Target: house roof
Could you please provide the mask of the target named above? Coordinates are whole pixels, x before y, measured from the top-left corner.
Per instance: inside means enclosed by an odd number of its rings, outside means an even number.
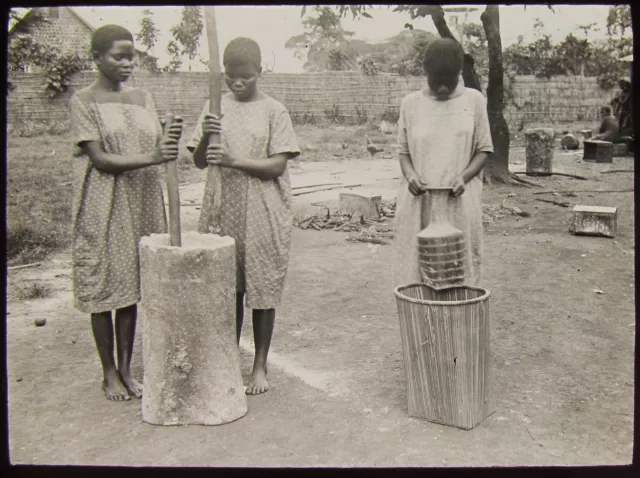
[[[93,32],[96,28],[88,22],[85,18],[72,7],[63,7],[66,8],[76,17]]]
[[[72,7],[67,6],[59,8],[66,8],[83,24],[92,32],[96,30],[94,26],[75,9]],[[33,14],[36,9],[32,8],[22,17],[25,19]],[[146,51],[143,50],[138,47],[135,47],[136,51],[142,54],[146,55]],[[15,25],[10,29],[10,33],[14,31]]]

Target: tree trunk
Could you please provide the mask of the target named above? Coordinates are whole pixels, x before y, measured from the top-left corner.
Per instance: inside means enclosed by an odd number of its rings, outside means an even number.
[[[504,105],[504,73],[500,30],[499,23],[499,5],[488,5],[481,15],[481,19],[487,40],[488,52],[488,68],[489,66],[487,93],[487,109],[494,148],[494,152],[490,157],[484,172],[489,182],[494,181],[512,184],[517,183],[531,184],[510,173],[508,168],[510,140],[509,128],[503,113]]]

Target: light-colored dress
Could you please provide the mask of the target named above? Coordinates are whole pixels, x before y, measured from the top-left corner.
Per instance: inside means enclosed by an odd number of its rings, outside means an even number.
[[[409,154],[417,174],[431,187],[450,187],[455,179],[459,176],[477,152],[493,152],[485,98],[480,92],[459,85],[448,100],[440,101],[433,98],[425,91],[412,92],[402,100],[398,125],[398,153]],[[422,281],[419,266],[417,235],[428,223],[422,224],[422,196],[414,196],[409,192],[407,180],[403,177],[398,195],[394,230],[395,235],[394,287]],[[450,220],[453,225],[463,231],[467,249],[465,269],[466,285],[479,286],[481,281],[481,262],[483,250],[482,205],[481,201],[482,185],[481,174],[467,182],[463,195],[451,201]],[[430,211],[430,200],[427,204]]]
[[[76,93],[71,100],[71,132],[74,145],[74,177],[75,197],[72,211],[73,239],[72,263],[75,305],[81,312],[92,313],[105,312],[133,305],[140,301],[138,242],[143,235],[166,232],[166,220],[161,182],[161,165],[115,174],[103,172],[93,166],[88,156],[79,147],[80,142],[99,141],[106,153],[118,155],[148,154],[153,151],[161,135],[161,127],[151,95],[143,90],[127,88],[119,93],[96,92],[86,88]]]
[[[288,165],[284,173],[278,178],[271,180],[263,180],[232,168],[222,167],[222,197],[220,219],[221,234],[233,237],[236,242],[237,264],[237,278],[236,291],[246,293],[246,307],[253,309],[274,309],[280,302],[287,273],[293,221],[291,187]],[[249,159],[264,159],[280,153],[289,153],[291,159],[299,154],[298,144],[288,111],[281,103],[269,97],[251,102],[238,102],[230,92],[223,96],[221,104],[222,120],[222,143],[233,157]],[[209,109],[208,101],[203,110],[188,147],[193,152],[202,138],[202,122]],[[212,183],[208,176],[204,196],[212,194]],[[210,212],[203,207],[201,214],[204,218],[209,217]]]

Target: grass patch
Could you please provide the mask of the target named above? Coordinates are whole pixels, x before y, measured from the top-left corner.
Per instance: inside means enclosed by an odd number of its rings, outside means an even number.
[[[8,143],[7,205],[8,224],[6,250],[9,266],[18,265],[41,260],[51,253],[70,245],[70,227],[72,196],[72,151],[70,142],[67,136],[57,136],[41,135],[31,138],[9,136]]]
[[[16,295],[19,300],[25,300],[42,299],[47,298],[51,296],[53,291],[50,287],[45,284],[36,281],[25,285],[20,285],[16,286]]]
[[[6,193],[8,224],[6,246],[6,255],[10,266],[26,264],[43,260],[50,254],[64,249],[71,244],[71,210],[73,198],[72,178],[73,174],[73,163],[71,142],[68,134],[55,136],[43,134],[27,138],[13,134],[8,137],[8,168]],[[179,179],[181,184],[200,181],[206,177],[206,171],[201,171],[194,166],[190,154],[183,150],[178,160]]]

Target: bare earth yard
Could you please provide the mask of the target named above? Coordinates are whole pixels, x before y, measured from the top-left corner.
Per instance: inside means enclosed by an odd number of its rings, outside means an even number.
[[[598,190],[633,190],[633,173],[602,174],[603,169],[633,169],[633,158],[615,158],[613,165],[594,165],[580,161],[582,154],[555,151],[554,169],[587,176],[587,181],[558,176],[533,180],[543,188],[485,187],[483,204],[498,205],[503,201],[530,213],[530,218],[507,215],[485,225],[485,287],[491,290],[491,335],[496,413],[468,432],[407,417],[404,372],[398,318],[390,281],[391,247],[347,242],[347,233],[294,229],[290,268],[285,295],[277,316],[270,370],[271,391],[249,399],[249,414],[236,422],[218,427],[158,427],[142,423],[140,401],[111,403],[100,390],[101,372],[87,316],[73,309],[68,250],[63,245],[51,256],[26,251],[10,264],[43,261],[41,266],[9,271],[7,326],[10,450],[12,463],[47,464],[180,466],[481,466],[625,464],[631,461],[633,445],[634,344],[635,340],[634,211],[633,192],[594,193]],[[386,150],[372,159],[365,150],[363,137],[353,128],[297,128],[304,154],[291,168],[293,187],[335,182],[381,193],[384,200],[393,200],[399,183],[399,167],[393,158],[392,135],[373,137]],[[9,138],[9,226],[27,228],[50,217],[58,186],[58,200],[68,201],[69,140],[63,137]],[[574,236],[567,232],[571,209],[536,200],[541,198],[618,207],[618,236],[614,239]],[[205,174],[182,164],[183,230],[196,229]],[[300,218],[321,210],[315,203],[336,207],[340,189],[297,196],[294,203]],[[250,325],[243,334],[241,364],[246,381],[252,367],[252,334]],[[511,152],[512,171],[524,170],[524,149],[516,146]],[[140,336],[134,355],[134,372],[142,376]],[[535,195],[536,190],[579,191],[573,196]],[[48,179],[28,174],[28,165],[40,164]],[[36,318],[47,318],[45,327],[34,327]]]

